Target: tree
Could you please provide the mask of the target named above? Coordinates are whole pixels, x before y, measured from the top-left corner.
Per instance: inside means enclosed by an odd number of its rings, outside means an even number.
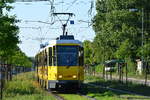
[[[89,65],[93,64],[94,60],[93,59],[94,53],[92,47],[92,43],[90,41],[86,40],[87,41],[84,41],[83,45],[85,49],[84,50],[84,60],[85,64]]]
[[[4,59],[6,59],[13,54],[15,48],[17,48],[17,45],[19,42],[18,32],[19,28],[14,24],[17,22],[18,22],[15,18],[14,16],[8,16],[8,14],[4,15],[3,13],[3,9],[5,9],[9,11],[12,7],[7,4],[7,3],[11,3],[13,1],[11,0],[1,0],[0,3],[0,56]]]
[[[142,17],[141,9],[144,9],[144,25],[145,29],[144,34],[147,38],[148,39],[144,38],[147,42],[144,42],[145,45],[142,48],[150,42],[148,38],[150,38],[149,30],[149,21],[148,17],[150,9],[150,1],[146,0],[97,0],[96,7],[97,13],[93,21],[93,28],[96,32],[96,36],[93,43],[95,48],[95,53],[96,57],[99,62],[110,59],[117,58],[125,59],[126,58],[135,59],[140,57],[145,54],[148,56],[148,51],[143,52],[144,54],[139,53],[141,50],[141,43],[142,39],[141,37],[142,19],[141,21]]]

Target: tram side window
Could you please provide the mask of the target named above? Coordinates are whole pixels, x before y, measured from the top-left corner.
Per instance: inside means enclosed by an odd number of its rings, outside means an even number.
[[[79,47],[79,66],[83,66],[84,64],[84,48],[83,47]]]
[[[52,55],[53,59],[53,66],[56,66],[57,65],[56,56],[56,46],[54,46],[53,49],[53,57]]]
[[[36,64],[38,68],[39,66],[39,56],[37,56],[36,60],[37,58],[37,60]]]
[[[40,53],[40,66],[42,66],[42,57]]]
[[[42,61],[43,59],[43,64],[41,65],[45,66],[45,52],[43,50],[43,55],[42,59],[43,57]]]
[[[39,68],[40,64],[39,54],[37,58],[38,60],[37,59],[38,62],[38,66]]]
[[[47,53],[45,49],[44,54],[44,65],[47,66]]]
[[[40,67],[41,63],[40,59],[40,55],[38,55],[38,67]]]
[[[52,66],[52,48],[50,46],[49,51],[49,66]]]
[[[43,66],[43,51],[41,54],[41,66]]]

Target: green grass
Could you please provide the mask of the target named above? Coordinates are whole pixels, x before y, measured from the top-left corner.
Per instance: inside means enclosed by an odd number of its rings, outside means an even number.
[[[75,94],[59,94],[67,100],[90,100],[85,97]]]
[[[102,88],[99,88],[91,86],[87,86],[86,91],[84,89],[85,94],[94,98],[96,98],[96,100],[150,100],[150,98],[142,97],[144,96],[139,96],[128,94],[127,94],[116,92]]]
[[[135,100],[150,100],[150,98],[145,98],[147,97],[140,96],[129,94],[117,92],[102,88],[92,87],[94,86],[88,86],[87,84],[87,88],[82,90],[82,92],[85,92],[85,94],[93,97],[97,99],[98,100],[126,100],[130,99]],[[138,93],[142,95],[145,95],[150,96],[150,87],[148,87],[144,86],[131,83],[128,83],[128,85],[121,83],[120,83],[117,81],[106,81],[98,77],[90,76],[86,76],[85,78],[87,83],[95,84],[99,85],[106,86],[113,88],[129,91]]]
[[[3,100],[57,100],[52,97],[47,95],[35,94],[31,94],[33,95],[16,95],[16,96],[12,98],[13,97],[8,97]]]
[[[13,77],[13,80],[9,82],[5,85],[4,94],[4,100],[57,100],[52,95],[45,91],[41,89],[39,85],[36,81],[36,79],[34,75],[34,72],[30,72],[21,74],[18,75]],[[138,96],[122,93],[112,91],[107,89],[94,87],[92,86],[84,85],[84,86],[81,91],[84,94],[91,97],[96,98],[96,100],[130,100],[128,99],[135,100],[150,100],[150,99],[146,98],[142,96]],[[150,88],[148,87],[140,86],[135,84],[129,83],[128,86],[124,84],[122,84],[116,81],[106,81],[97,77],[89,76],[85,76],[86,82],[94,84],[99,84],[104,86],[108,86],[114,88],[131,90],[132,91],[136,91],[144,93],[147,93],[143,95],[148,95],[150,92]],[[85,97],[81,96],[80,96],[77,94],[59,94],[67,100],[90,100]]]
[[[34,72],[30,72],[26,73],[18,74],[18,75],[13,77],[13,80],[6,83],[4,90],[4,100],[56,100],[55,98],[45,91],[41,89],[38,83],[37,83],[35,79],[36,79],[34,75]]]
[[[97,100],[128,100],[123,98],[118,97],[120,96],[115,93],[109,90],[102,88],[95,87],[87,85],[86,88],[82,88],[81,92],[86,95],[96,99]]]

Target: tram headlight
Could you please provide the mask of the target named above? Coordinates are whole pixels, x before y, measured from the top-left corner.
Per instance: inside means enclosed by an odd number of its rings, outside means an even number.
[[[62,75],[59,75],[58,78],[62,78]]]
[[[77,76],[75,75],[73,75],[73,78],[77,78]]]

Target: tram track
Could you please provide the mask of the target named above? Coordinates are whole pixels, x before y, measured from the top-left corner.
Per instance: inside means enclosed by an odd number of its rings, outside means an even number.
[[[56,91],[55,93],[51,91],[48,92],[58,100],[67,100],[62,96],[60,96]]]
[[[69,99],[65,99],[62,95],[61,97],[62,94],[57,93],[59,92],[54,92],[50,91],[48,92],[58,100],[67,100]],[[88,99],[86,100],[96,100],[96,99],[90,96],[88,96],[84,94],[81,92],[78,92],[74,93],[75,97],[78,96],[76,95],[83,97]],[[65,93],[66,96],[71,93]],[[64,95],[64,94],[63,93],[63,95]]]
[[[75,98],[79,96],[82,98],[86,98],[88,100],[98,100],[96,98],[92,96],[88,96],[86,92],[85,93],[86,90],[82,91],[79,91],[74,93],[68,92],[58,93],[60,92],[53,92],[49,91],[51,95],[55,97],[56,99],[57,100],[71,100],[67,98],[70,96],[68,95],[73,94],[72,98]],[[150,96],[147,96],[133,92],[120,89],[113,88],[106,86],[99,85],[95,84],[88,83],[84,83],[85,87],[86,86],[94,87],[98,89],[101,88],[113,91],[121,93],[123,93],[136,96],[140,96],[144,98],[144,99],[148,99],[149,100],[150,98]]]

